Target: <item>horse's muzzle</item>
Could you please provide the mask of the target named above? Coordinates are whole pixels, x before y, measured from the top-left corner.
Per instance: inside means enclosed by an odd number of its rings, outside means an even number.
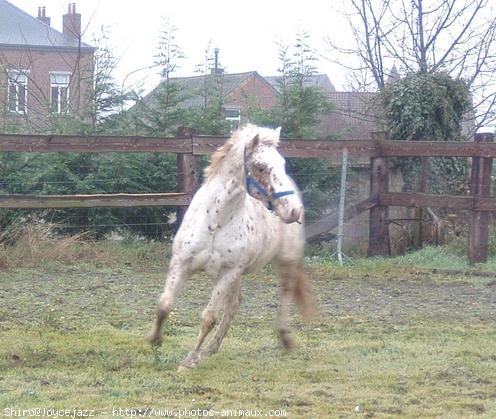
[[[295,208],[293,209],[292,209],[288,217],[281,217],[285,223],[289,224],[297,222],[300,222],[300,219],[302,211],[300,207],[300,209]]]

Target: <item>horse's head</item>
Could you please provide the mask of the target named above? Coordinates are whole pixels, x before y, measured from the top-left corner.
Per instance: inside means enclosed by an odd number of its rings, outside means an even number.
[[[280,128],[275,130],[269,129],[264,129],[247,143],[244,150],[244,162],[246,182],[246,188],[249,195],[265,203],[266,207],[276,213],[284,222],[288,223],[299,222],[303,214],[303,205],[298,191],[294,181],[286,174],[285,161],[276,148],[279,138],[280,132]]]

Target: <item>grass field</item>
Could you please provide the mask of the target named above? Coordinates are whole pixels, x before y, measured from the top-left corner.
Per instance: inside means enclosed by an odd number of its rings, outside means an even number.
[[[226,409],[243,409],[246,413],[295,418],[362,417],[445,417],[449,418],[496,417],[496,279],[486,272],[496,271],[494,259],[471,275],[465,261],[453,249],[429,248],[402,258],[358,260],[351,266],[339,267],[327,257],[310,257],[307,266],[318,299],[321,316],[316,323],[308,326],[293,316],[298,348],[289,354],[281,350],[273,330],[277,305],[278,281],[270,268],[244,279],[244,303],[219,352],[188,373],[176,374],[177,365],[191,348],[197,334],[199,314],[206,303],[211,284],[204,276],[195,276],[178,299],[163,348],[155,349],[144,343],[143,337],[152,325],[156,300],[163,285],[168,254],[166,246],[154,243],[51,244],[22,249],[1,248],[0,257],[0,339],[0,417],[4,417],[21,409],[41,408],[94,410],[95,417],[112,417],[112,409],[142,409],[126,413],[150,413],[150,408],[162,409],[156,417],[170,413],[193,417]]]

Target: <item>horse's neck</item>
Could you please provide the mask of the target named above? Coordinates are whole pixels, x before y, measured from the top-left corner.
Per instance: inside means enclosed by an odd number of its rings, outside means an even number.
[[[209,213],[220,223],[224,222],[227,217],[238,211],[244,206],[246,195],[245,183],[242,166],[235,167],[226,165],[225,167],[221,167],[217,174],[210,180],[206,186],[209,189],[208,194],[210,201],[207,205],[210,210]]]

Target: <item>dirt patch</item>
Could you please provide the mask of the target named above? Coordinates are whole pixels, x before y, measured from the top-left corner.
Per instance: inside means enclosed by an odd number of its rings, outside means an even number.
[[[351,279],[339,281],[329,281],[325,284],[318,282],[315,288],[321,299],[322,311],[328,314],[338,316],[355,315],[359,314],[370,319],[380,319],[392,322],[401,321],[414,317],[432,320],[451,321],[455,320],[468,323],[479,321],[496,321],[496,290],[490,286],[481,286],[468,283],[461,283],[437,282],[425,277],[414,280],[379,281],[368,279]]]
[[[118,328],[148,328],[154,316],[156,301],[163,287],[164,273],[155,271],[141,272],[123,270],[95,272],[64,271],[48,273],[35,270],[0,273],[0,326],[7,323],[26,324],[53,322],[55,326],[71,330],[109,323]],[[403,323],[409,320],[454,321],[465,323],[496,321],[496,288],[492,285],[494,281],[488,278],[473,280],[465,275],[462,281],[451,281],[445,278],[417,275],[402,278],[392,273],[385,278],[346,276],[338,276],[319,270],[309,272],[323,318],[357,317],[367,320],[395,323]],[[268,270],[243,279],[243,301],[237,323],[261,324],[277,316],[279,286],[278,278]],[[172,318],[173,324],[196,327],[201,311],[208,302],[212,284],[205,276],[197,275],[191,279],[178,298]]]

